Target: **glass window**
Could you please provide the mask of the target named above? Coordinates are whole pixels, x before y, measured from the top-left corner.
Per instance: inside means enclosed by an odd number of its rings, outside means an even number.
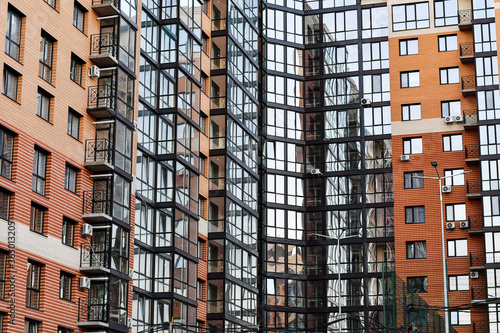
[[[374,135],[387,134],[391,134],[391,113],[390,106],[385,106],[381,107],[364,107],[364,116],[365,136]],[[351,119],[346,119],[350,124],[347,126],[352,126]],[[350,133],[350,135],[354,136],[354,133]]]
[[[67,273],[61,272],[60,276],[59,297],[66,300],[71,300],[72,279],[72,275],[71,275]]]
[[[495,85],[499,83],[498,76],[498,63],[497,56],[493,56],[489,57],[476,57],[475,61],[476,69],[476,86],[482,86]]]
[[[44,0],[45,2],[55,9],[56,7],[56,0]]]
[[[401,56],[418,54],[419,53],[418,48],[418,39],[416,38],[414,39],[403,39],[399,41],[400,54]]]
[[[441,26],[458,25],[458,0],[435,0],[434,3],[435,25],[437,27]]]
[[[34,203],[32,203],[31,206],[30,226],[30,230],[34,231],[38,233],[43,234],[44,228],[45,208]]]
[[[456,100],[458,101],[442,101],[441,104],[441,109],[442,117],[455,116],[457,116],[462,115],[461,104],[460,100]]]
[[[80,59],[74,55],[73,54],[71,58],[70,73],[70,79],[76,83],[80,85],[82,85],[82,70],[84,62]]]
[[[68,134],[74,138],[78,140],[79,139],[80,119],[82,116],[74,111],[70,109],[68,112],[68,116],[67,133]]]
[[[403,139],[403,154],[419,154],[423,153],[422,138],[420,137],[417,137],[413,138],[407,138]]]
[[[401,88],[417,87],[421,85],[420,84],[419,71],[411,71],[409,72],[400,72]]]
[[[472,2],[473,14],[473,19],[478,20],[476,19],[493,18],[495,17],[494,8],[494,0],[473,0]]]
[[[6,268],[7,266],[6,261],[8,253],[4,252],[0,252],[0,298],[2,301],[5,297],[5,292],[6,272]],[[0,317],[0,332],[4,332],[2,331],[2,327],[1,325],[3,324]]]
[[[76,193],[77,178],[78,169],[72,166],[67,164],[66,166],[65,177],[65,189],[66,189],[74,193]]]
[[[404,188],[407,189],[423,188],[424,186],[424,179],[420,177],[423,177],[423,171],[415,171],[413,172],[405,172],[404,175]]]
[[[459,69],[458,67],[455,67],[451,68],[441,68],[440,71],[440,84],[450,84],[459,83],[460,79],[459,74]]]
[[[368,99],[373,102],[390,101],[390,88],[389,73],[384,74],[370,75],[364,75],[363,78],[364,85],[363,88],[363,97]]]
[[[467,247],[467,239],[457,239],[453,240],[448,240],[447,243],[448,253],[448,257],[452,257],[467,256],[469,255]]]
[[[500,119],[500,96],[498,88],[497,90],[483,91],[477,91],[477,100],[478,114],[479,120]]]
[[[41,265],[30,261],[28,261],[27,271],[26,294],[26,306],[32,308],[38,309],[40,304],[40,295]]]
[[[492,23],[476,24],[473,25],[474,39],[474,51],[477,53],[484,52],[497,51],[496,40],[496,27],[494,22],[490,22]]]
[[[39,72],[39,76],[45,80],[50,83],[52,82],[52,73],[53,57],[54,39],[45,33],[42,33],[40,41],[40,49]]]
[[[5,53],[13,58],[18,61],[20,60],[20,48],[21,40],[22,20],[22,16],[17,12],[9,8],[7,15],[7,25],[6,32],[5,49]]]
[[[469,276],[467,275],[457,275],[453,276],[449,276],[449,290],[452,291],[458,291],[469,290]]]
[[[448,222],[459,221],[463,221],[467,220],[466,208],[466,204],[465,203],[462,203],[458,204],[447,204],[445,209],[446,213],[446,221]]]
[[[0,188],[0,219],[9,220],[10,205],[10,201],[11,195],[10,193]]]
[[[86,10],[81,5],[76,2],[74,4],[73,23],[73,25],[79,30],[84,33],[85,19],[85,14]]]
[[[406,242],[406,258],[409,259],[422,259],[426,258],[426,241],[414,241],[412,242]]]
[[[401,106],[402,112],[402,119],[403,121],[416,120],[420,120],[421,118],[421,104],[419,103],[417,104],[411,104],[403,105]]]
[[[62,243],[69,246],[73,246],[74,244],[74,234],[75,222],[67,218],[63,218],[62,231]]]
[[[0,126],[0,175],[6,178],[11,179],[12,173],[13,153],[14,141],[14,136],[4,130]]]
[[[27,320],[25,321],[24,332],[27,333],[37,333],[39,332],[38,327],[39,329],[39,323],[35,321],[31,320]]]
[[[381,7],[365,8],[362,11],[362,39],[369,38],[384,37],[388,35],[388,31],[387,10],[385,6]],[[327,2],[323,2],[324,4]]]
[[[459,151],[463,150],[462,138],[462,134],[455,134],[453,135],[443,135],[443,151],[446,152],[455,151]]]
[[[47,158],[48,154],[46,152],[39,149],[35,149],[34,154],[33,170],[32,183],[32,190],[42,195],[45,195],[46,179],[46,174]]]
[[[444,36],[438,36],[438,48],[439,52],[450,51],[454,51],[458,50],[458,46],[457,35],[446,35]]]
[[[3,87],[2,92],[4,95],[17,102],[19,102],[18,97],[18,88],[19,80],[21,76],[20,74],[11,69],[6,66],[4,66],[3,75]]]
[[[444,172],[445,180],[445,185],[454,186],[460,186],[465,184],[464,177],[464,169],[453,169],[449,170],[445,170]]]
[[[50,121],[50,112],[51,96],[44,91],[40,89],[38,91],[37,99],[37,103],[36,114],[42,118],[47,121]]]
[[[414,3],[398,5],[393,5],[392,9],[393,31],[398,31],[416,29],[429,28],[430,24],[429,13],[429,6],[428,2],[422,2],[420,3]]]
[[[423,206],[414,206],[412,207],[405,207],[405,223],[410,224],[425,223],[425,207]]]
[[[389,50],[387,41],[382,41],[384,42],[364,43],[362,44],[363,52],[363,70],[373,70],[380,69],[389,68]],[[352,58],[349,53],[358,46],[352,45],[348,47],[346,57]],[[355,70],[357,70],[357,67],[351,66]],[[357,58],[357,52],[356,55]]]
[[[407,278],[408,292],[414,293],[418,293],[427,292],[428,290],[427,277],[409,277]]]
[[[450,311],[450,315],[451,325],[470,325],[471,323],[471,315],[470,310],[461,310],[457,311]]]

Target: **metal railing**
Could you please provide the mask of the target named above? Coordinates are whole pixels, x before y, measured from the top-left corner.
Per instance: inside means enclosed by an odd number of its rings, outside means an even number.
[[[477,125],[477,110],[473,109],[471,110],[463,110],[464,120],[464,124],[467,125]]]
[[[485,287],[476,288],[472,287],[471,288],[471,299],[474,300],[486,300],[487,298],[487,291]]]
[[[93,0],[92,3],[92,5],[112,5],[118,8],[119,0]]]
[[[463,43],[460,43],[460,56],[464,57],[467,56],[473,56],[474,47],[472,42],[467,42]]]
[[[466,186],[467,190],[467,194],[480,194],[481,192],[481,185],[480,181],[476,180],[467,180],[467,184]]]
[[[467,9],[465,10],[460,10],[458,11],[459,19],[459,24],[471,24],[472,16],[472,11],[471,9]]]
[[[468,218],[469,226],[469,230],[474,231],[478,231],[483,229],[483,220],[482,215],[470,215]]]
[[[212,58],[211,61],[211,70],[215,70],[224,69],[226,68],[226,58],[222,57],[220,58]]]
[[[210,178],[209,181],[209,190],[224,190],[225,188],[225,178]]]
[[[99,244],[87,244],[83,243],[81,244],[80,263],[80,267],[84,268],[95,267],[102,267],[109,268],[109,251],[107,251],[107,244],[103,242]]]
[[[475,90],[476,86],[475,79],[475,75],[469,75],[467,76],[462,76],[461,81],[462,79],[462,90]]]
[[[226,30],[227,28],[227,19],[225,18],[221,18],[223,19],[216,19],[212,20],[212,31],[217,31]]]
[[[215,109],[224,108],[226,107],[226,97],[224,96],[222,97],[212,97],[210,98],[211,102],[211,109]]]
[[[110,33],[101,33],[97,34],[91,35],[91,49],[90,54],[91,56],[102,55],[108,55],[116,57],[117,52],[117,48],[118,42],[117,35]]]
[[[473,333],[488,333],[488,324],[487,322],[479,323],[474,322],[473,325]]]
[[[105,300],[105,298],[95,298],[91,297],[87,298],[83,297],[79,299],[79,304],[78,321],[84,322],[87,321],[99,321],[108,322],[108,305]]]
[[[104,85],[102,86],[93,86],[89,87],[88,96],[88,108],[93,109],[91,108],[96,108],[105,107],[113,109],[115,104],[114,91],[109,85]]]
[[[479,149],[479,145],[466,145],[465,148],[465,159],[478,159],[479,157],[480,150]]]
[[[92,191],[83,191],[83,214],[105,214],[110,215],[111,205],[111,196],[109,191],[103,190],[96,190]]]
[[[209,220],[208,227],[209,233],[218,232],[224,232],[224,226],[225,222],[222,218],[222,220]]]
[[[470,252],[470,267],[484,267],[485,261],[485,256],[484,252]]]
[[[112,145],[110,141],[106,139],[87,139],[86,143],[85,162],[95,162],[108,163],[112,164]]]

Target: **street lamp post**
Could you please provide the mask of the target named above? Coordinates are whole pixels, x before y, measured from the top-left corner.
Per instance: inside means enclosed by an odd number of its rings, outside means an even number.
[[[442,186],[442,179],[459,176],[472,171],[466,171],[457,174],[453,174],[449,176],[441,177],[438,170],[438,163],[435,161],[431,161],[431,165],[436,169],[437,177],[416,177],[414,178],[432,179],[439,180],[440,211],[441,228],[442,258],[443,282],[444,304],[444,313],[445,329],[445,333],[450,333],[449,303],[448,290],[447,265],[446,260],[445,241],[444,232],[444,218],[443,209]]]
[[[337,289],[338,295],[339,321],[339,333],[342,333],[342,310],[341,287],[341,278],[340,255],[340,241],[341,237],[344,233],[344,232],[348,230],[347,227],[340,232],[338,234],[336,238],[326,235],[315,233],[310,233],[308,234],[323,237],[329,239],[336,239],[337,241],[336,254],[336,261],[338,268],[338,285]],[[353,235],[344,238],[350,238],[358,235]]]

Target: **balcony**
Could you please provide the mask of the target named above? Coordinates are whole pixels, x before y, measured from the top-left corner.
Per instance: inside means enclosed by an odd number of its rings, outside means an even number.
[[[207,313],[223,313],[224,307],[224,301],[220,300],[208,300],[207,303]]]
[[[100,16],[108,16],[120,14],[119,4],[119,0],[93,0],[92,3],[92,9]]]
[[[470,258],[470,270],[480,270],[484,269],[485,260],[485,256],[484,252],[471,252],[469,256]]]
[[[226,69],[226,58],[212,58],[211,61],[211,70],[219,70]]]
[[[471,287],[471,297],[472,303],[485,302],[487,298],[487,291],[485,287]]]
[[[480,150],[479,149],[479,145],[466,145],[465,148],[465,160],[467,164],[478,164],[479,162],[479,155]]]
[[[476,88],[475,77],[474,75],[470,75],[468,76],[462,76],[461,80],[462,82],[462,94],[464,97],[473,96],[476,94]]]
[[[225,178],[210,178],[209,183],[209,190],[211,191],[220,190],[224,190],[225,188]]]
[[[466,186],[467,192],[467,198],[470,200],[476,199],[480,199],[481,197],[481,184],[479,180],[467,180]]]
[[[213,109],[222,109],[226,108],[226,100],[225,96],[221,97],[211,97],[211,103],[210,108]]]
[[[483,233],[483,220],[482,215],[472,215],[468,217],[469,227],[468,231],[469,231],[470,234],[479,233]]]
[[[115,66],[118,62],[116,57],[117,55],[117,50],[118,40],[116,35],[111,33],[101,33],[97,34],[91,35],[91,45],[90,60],[95,63],[99,67],[108,67]]]
[[[473,324],[473,333],[488,333],[488,323],[484,322],[481,323],[475,322]]]
[[[102,274],[110,272],[109,267],[109,251],[100,251],[100,249],[106,249],[107,247],[105,243],[97,244],[87,244],[81,243],[80,264],[80,271],[84,272],[88,274]]]
[[[88,94],[88,98],[87,113],[88,113],[95,118],[98,119],[113,117],[115,114],[114,108],[115,104],[115,93],[111,86],[107,85],[101,86],[93,86],[89,87]]]
[[[477,127],[477,111],[475,110],[463,110],[464,122],[464,128],[467,130],[476,129]]]
[[[224,31],[227,30],[227,19],[225,18],[221,18],[223,19],[216,19],[212,20],[212,32],[220,31]]]
[[[79,304],[78,321],[77,326],[86,328],[87,329],[100,329],[109,327],[108,318],[108,305],[105,298],[81,297],[83,298],[79,298]]]
[[[470,63],[474,61],[474,50],[473,43],[471,42],[467,42],[465,43],[460,43],[460,59],[462,63]]]
[[[111,199],[110,192],[106,190],[96,190],[92,191],[83,191],[83,212],[82,219],[89,223],[96,222],[106,222],[111,220]]]
[[[472,11],[471,9],[467,9],[465,10],[459,10],[458,15],[459,13],[459,23],[458,25],[460,30],[464,31],[465,30],[471,30],[472,28]]]
[[[208,263],[208,273],[220,273],[224,272],[224,260],[209,260]]]
[[[86,140],[85,159],[85,167],[95,172],[114,170],[112,159],[113,156],[112,145],[110,141],[106,139],[90,139]]]

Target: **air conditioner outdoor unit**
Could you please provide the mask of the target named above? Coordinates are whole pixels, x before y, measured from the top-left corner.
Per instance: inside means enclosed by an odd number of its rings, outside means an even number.
[[[411,158],[410,155],[401,155],[400,158],[400,160],[404,162],[409,161],[410,161]]]
[[[97,77],[97,79],[100,75],[100,71],[99,67],[95,66],[97,65],[92,65],[90,68],[89,72],[89,76],[94,78]]]
[[[450,186],[444,185],[446,186],[442,186],[442,193],[451,193],[452,189],[452,187]]]
[[[312,175],[322,175],[321,171],[318,169],[311,169],[310,172]]]
[[[82,225],[81,236],[84,237],[91,237],[93,234],[93,227],[89,224],[86,223]]]
[[[471,271],[470,274],[471,279],[478,279],[479,277],[479,272],[475,271]]]
[[[452,116],[447,116],[443,119],[445,119],[445,123],[453,123],[455,121]]]
[[[446,224],[446,229],[450,230],[455,229],[455,223],[453,222],[449,222],[447,223]]]
[[[129,317],[128,320],[128,328],[132,328],[132,318]]]
[[[467,229],[469,226],[469,222],[467,221],[464,221],[460,222],[460,228],[465,229]]]
[[[464,119],[463,115],[458,115],[454,117],[455,122],[464,122]]]
[[[81,278],[80,276],[80,280],[79,287],[81,289],[86,289],[84,290],[90,289],[90,282],[91,282],[89,277],[82,276]]]
[[[132,279],[134,273],[134,269],[129,269],[129,275]]]
[[[362,98],[361,101],[361,105],[363,106],[367,106],[371,105],[371,100],[366,98]]]

